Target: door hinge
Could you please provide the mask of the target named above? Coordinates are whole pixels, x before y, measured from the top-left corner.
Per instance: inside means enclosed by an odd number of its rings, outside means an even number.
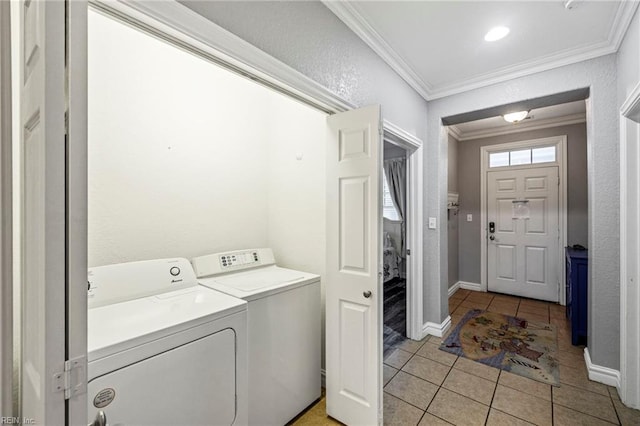
[[[407,249],[407,251],[406,249],[407,255],[411,255],[411,249]]]
[[[64,371],[55,373],[53,379],[53,392],[64,392],[65,399],[67,400],[75,396],[86,392],[87,379],[86,368],[86,356],[81,356],[70,360],[66,360],[64,364]]]

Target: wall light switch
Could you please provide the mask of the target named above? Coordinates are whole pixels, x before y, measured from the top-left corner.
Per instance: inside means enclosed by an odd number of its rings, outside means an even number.
[[[467,222],[472,222],[473,218],[472,219],[472,214],[467,214]]]
[[[429,217],[428,226],[429,229],[436,229],[436,218],[434,217]]]

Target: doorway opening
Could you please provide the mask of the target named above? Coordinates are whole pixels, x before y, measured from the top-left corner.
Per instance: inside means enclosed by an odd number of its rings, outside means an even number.
[[[407,337],[407,276],[406,272],[407,256],[405,244],[406,240],[406,224],[405,220],[407,216],[406,206],[407,192],[407,150],[385,139],[383,153],[383,245],[382,249],[383,267],[383,347],[385,357],[395,345]]]
[[[568,102],[528,110],[528,118],[517,124],[505,123],[501,115],[449,125],[449,193],[455,192],[455,201],[450,200],[449,220],[453,217],[452,211],[458,213],[449,228],[456,228],[457,240],[453,245],[449,234],[450,296],[459,288],[485,292],[491,291],[557,302],[565,304],[565,246],[587,246],[588,235],[586,104],[584,100]],[[456,263],[457,269],[450,273]]]
[[[566,134],[554,137],[481,147],[481,223],[487,223],[487,228],[481,252],[481,265],[485,266],[481,288],[489,291],[555,302],[563,301],[560,276],[564,262],[563,248],[566,244],[567,203],[566,154]]]

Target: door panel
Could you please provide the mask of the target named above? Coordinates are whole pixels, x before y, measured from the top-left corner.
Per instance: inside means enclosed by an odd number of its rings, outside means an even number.
[[[369,177],[354,177],[339,179],[340,193],[339,198],[340,220],[339,226],[340,240],[340,270],[344,272],[352,272],[369,274],[369,252],[367,226],[369,214],[368,195]]]
[[[497,252],[498,278],[505,280],[516,280],[516,247],[511,245],[497,245]]]
[[[558,167],[552,167],[487,172],[487,220],[495,223],[495,233],[489,235],[487,257],[488,289],[492,291],[551,301],[558,301],[559,277],[560,270],[559,259],[559,232]],[[516,215],[515,206],[519,204],[525,205],[529,211],[529,218]]]
[[[382,168],[379,105],[333,115],[328,118],[329,133],[327,163],[327,250],[326,297],[326,366],[327,414],[346,424],[363,424],[372,425],[381,423],[382,350],[381,236],[382,232],[381,211],[381,172]]]
[[[534,234],[541,235],[545,235],[549,231],[547,224],[549,214],[548,209],[547,200],[544,198],[535,199],[530,197],[528,205],[530,210],[530,218],[524,222],[525,228],[525,234],[530,235]]]
[[[58,388],[54,379],[55,374],[64,370],[65,350],[65,231],[66,200],[65,183],[65,2],[26,1],[21,3],[21,109],[20,113],[22,162],[21,223],[20,235],[22,243],[21,276],[22,305],[21,310],[22,347],[21,359],[23,373],[20,385],[23,417],[32,418],[39,424],[65,424],[65,395]]]

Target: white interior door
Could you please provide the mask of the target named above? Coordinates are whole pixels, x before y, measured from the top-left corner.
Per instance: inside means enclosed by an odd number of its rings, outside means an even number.
[[[22,223],[21,236],[23,249],[22,258],[22,368],[21,395],[22,417],[33,419],[36,424],[65,424],[65,398],[64,389],[59,390],[55,374],[64,370],[65,352],[65,112],[65,2],[27,1],[21,2],[21,101],[22,186]]]
[[[559,293],[559,230],[558,167],[544,167],[512,170],[494,171],[487,173],[487,217],[488,239],[487,262],[488,290],[497,292],[538,299],[557,302]]]
[[[327,414],[346,424],[373,425],[382,423],[382,320],[381,241],[382,223],[381,219],[382,169],[380,106],[376,105],[329,116],[328,120],[329,132],[327,163],[327,232],[326,303],[326,366]]]

